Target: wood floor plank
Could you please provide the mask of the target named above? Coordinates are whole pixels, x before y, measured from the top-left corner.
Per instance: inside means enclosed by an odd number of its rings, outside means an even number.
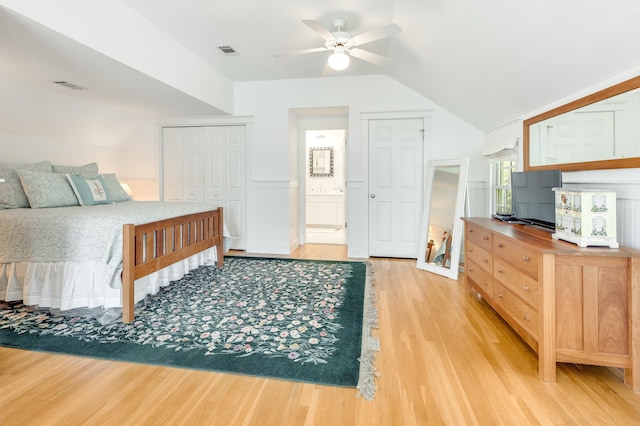
[[[381,351],[377,356],[376,365],[379,372],[376,397],[372,402],[356,397],[357,390],[228,374],[106,361],[5,348],[0,348],[0,425],[157,425],[161,424],[182,425],[437,425],[636,425],[640,423],[640,394],[631,392],[623,383],[621,370],[611,368],[562,364],[557,369],[557,383],[546,383],[539,380],[537,356],[489,306],[465,288],[463,278],[453,281],[415,268],[415,260],[372,258],[378,311],[379,327],[373,333],[380,339]],[[338,260],[347,259],[346,246],[304,245],[294,252],[293,257]]]

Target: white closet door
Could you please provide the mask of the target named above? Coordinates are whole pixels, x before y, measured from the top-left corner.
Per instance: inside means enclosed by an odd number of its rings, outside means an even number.
[[[225,168],[226,170],[225,160],[226,132],[225,127],[220,126],[204,127],[205,135],[205,140],[203,156],[204,158],[204,186],[205,200],[214,203],[216,207],[224,207],[226,197],[225,190]]]
[[[225,191],[226,195],[225,212],[226,222],[232,238],[232,247],[236,249],[246,249],[246,128],[243,126],[225,126],[227,136],[226,141],[226,150]]]
[[[183,168],[184,184],[184,200],[189,201],[204,201],[204,159],[202,154],[204,149],[204,128],[200,127],[188,127],[184,129],[184,164]]]
[[[163,182],[163,200],[170,201],[178,201],[184,199],[184,156],[183,152],[184,140],[184,128],[164,128],[162,134],[163,160],[162,168]]]
[[[199,126],[197,127],[163,128],[163,199],[169,201],[201,201],[210,202],[214,207],[224,207],[224,219],[232,238],[231,249],[246,250],[246,126]]]

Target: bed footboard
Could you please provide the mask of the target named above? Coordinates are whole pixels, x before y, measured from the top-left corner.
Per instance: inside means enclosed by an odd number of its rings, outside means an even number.
[[[143,277],[209,248],[217,247],[216,265],[222,268],[224,260],[223,237],[223,212],[221,207],[216,210],[176,217],[140,225],[127,224],[123,225],[123,261],[122,284],[123,310],[123,322],[128,323],[133,321],[134,315],[134,283],[136,279]]]

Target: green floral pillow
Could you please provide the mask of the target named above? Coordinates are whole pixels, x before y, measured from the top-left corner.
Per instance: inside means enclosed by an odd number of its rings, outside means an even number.
[[[0,209],[21,208],[27,208],[31,206],[22,185],[21,180],[16,170],[29,170],[45,172],[52,172],[52,167],[49,161],[34,163],[0,163],[0,178],[5,181],[0,183]]]
[[[80,205],[67,179],[65,174],[27,170],[17,170],[19,176],[25,193],[31,208],[40,208],[55,207],[76,206]]]

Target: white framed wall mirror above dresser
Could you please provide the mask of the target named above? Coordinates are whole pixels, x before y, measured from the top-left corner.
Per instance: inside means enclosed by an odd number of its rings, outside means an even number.
[[[552,108],[523,121],[523,167],[525,171],[560,169],[562,173],[563,188],[570,190],[591,190],[596,189],[616,192],[617,237],[620,245],[640,250],[640,223],[636,213],[640,207],[640,75],[630,78],[622,78],[620,82],[586,94],[574,100]]]

